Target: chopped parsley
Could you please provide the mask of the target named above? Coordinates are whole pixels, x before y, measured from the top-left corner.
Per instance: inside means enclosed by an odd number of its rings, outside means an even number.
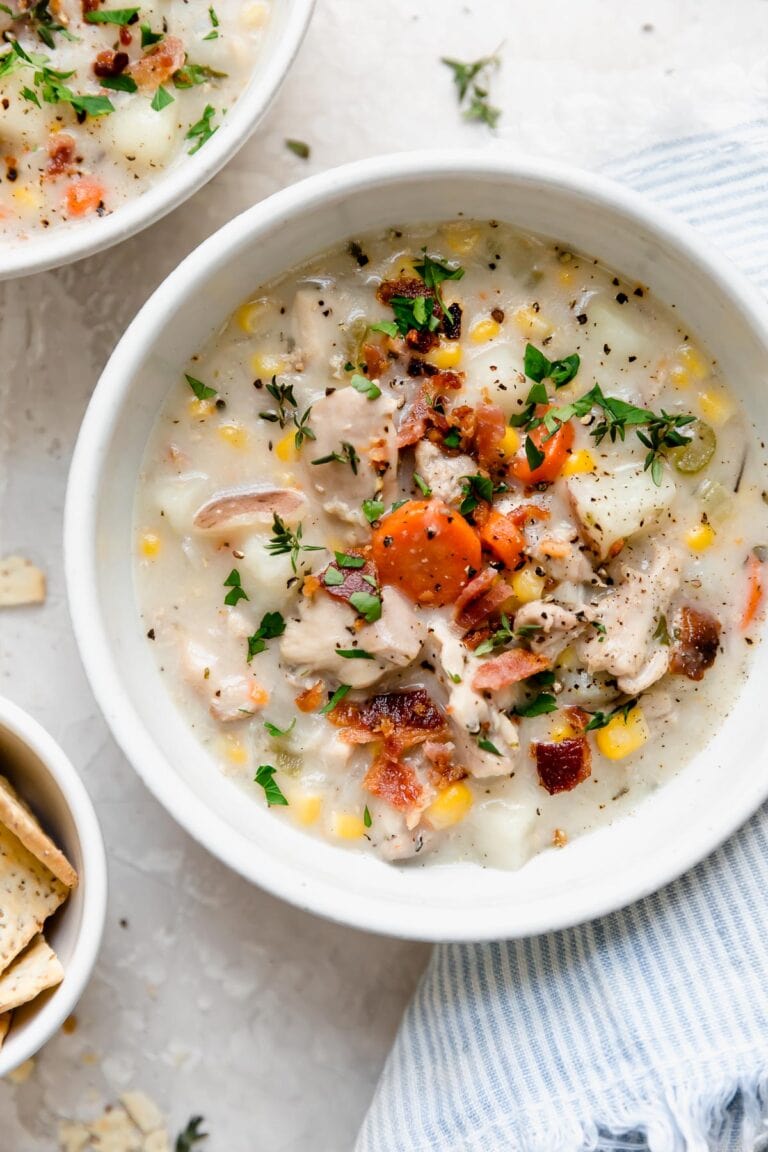
[[[486,124],[492,129],[496,127],[502,111],[489,102],[489,78],[493,70],[497,68],[500,62],[498,54],[489,56],[480,58],[473,62],[464,62],[449,58],[441,58],[441,62],[452,71],[459,105],[463,109],[465,119],[478,121]]]
[[[192,63],[187,60],[184,65],[174,73],[172,78],[175,87],[179,89],[187,89],[201,85],[211,80],[224,78],[229,74],[217,71],[209,67]]]
[[[208,1134],[200,1131],[200,1127],[204,1122],[203,1117],[199,1116],[194,1116],[190,1118],[186,1127],[177,1137],[175,1145],[175,1152],[193,1152],[194,1146],[207,1139]]]
[[[396,326],[399,334],[405,336],[412,330],[436,332],[440,325],[440,319],[434,313],[434,302],[431,297],[419,296],[412,298],[400,296],[392,296],[389,302],[394,314]]]
[[[326,570],[322,577],[324,585],[327,587],[335,587],[343,585],[344,581],[344,577],[343,573],[333,566],[329,566]]]
[[[499,750],[487,737],[479,736],[477,739],[477,745],[481,750],[492,754],[496,756],[501,756],[502,754]]]
[[[515,638],[515,633],[506,614],[502,614],[500,618],[501,626],[497,629],[477,646],[474,651],[476,656],[486,655],[498,647],[504,646]]]
[[[374,323],[369,326],[369,330],[373,332],[380,332],[387,335],[391,338],[395,338],[399,332],[398,325],[392,321],[380,321]]]
[[[428,499],[432,494],[432,490],[419,473],[413,472],[413,480],[415,484],[419,489],[423,496]]]
[[[110,90],[132,93],[138,91],[138,86],[133,77],[126,73],[104,77],[100,79],[101,86]]]
[[[263,616],[260,624],[255,633],[247,638],[248,651],[247,657],[249,664],[253,657],[266,649],[266,641],[281,636],[285,630],[285,621],[281,613],[276,611],[267,613]]]
[[[385,505],[383,501],[375,499],[369,499],[362,502],[362,511],[369,523],[373,524],[385,513]]]
[[[282,729],[270,721],[264,721],[264,728],[273,739],[278,739],[283,738],[292,732],[296,723],[296,718],[295,715],[290,724],[287,728]]]
[[[96,24],[109,24],[123,26],[137,22],[139,11],[138,7],[131,8],[117,9],[98,9],[86,12],[84,18],[87,23]]]
[[[286,148],[296,156],[301,159],[305,160],[309,159],[311,152],[310,146],[306,142],[296,139],[287,138],[285,141]]]
[[[185,373],[185,377],[186,381],[194,393],[198,400],[203,400],[210,399],[217,395],[217,391],[190,375]]]
[[[515,714],[520,717],[525,718],[531,718],[552,712],[557,710],[557,702],[553,695],[546,693],[541,693],[527,704],[515,708]]]
[[[157,89],[151,102],[151,108],[155,111],[161,111],[171,103],[173,103],[175,99],[161,84]]]
[[[351,690],[351,685],[342,684],[337,688],[324,706],[320,711],[320,715],[326,715],[332,711]]]
[[[459,511],[464,516],[471,514],[483,500],[491,504],[493,500],[494,486],[490,477],[478,473],[473,475],[466,476],[461,478],[461,486],[464,497],[460,505]]]
[[[264,790],[268,806],[288,806],[288,801],[274,779],[276,768],[271,765],[261,765],[257,770],[254,779]]]
[[[353,592],[349,598],[349,602],[352,606],[365,619],[367,623],[374,623],[381,618],[382,610],[382,603],[380,595],[363,591]]]
[[[219,34],[218,30],[219,26],[219,19],[212,5],[208,10],[210,20],[212,28],[203,38],[204,42],[218,38]]]
[[[233,569],[223,583],[225,588],[231,589],[225,597],[224,603],[228,606],[236,606],[240,600],[248,600],[249,598],[241,586],[241,578],[238,569]]]
[[[345,464],[349,464],[354,475],[358,475],[358,466],[360,459],[353,445],[349,442],[341,441],[341,451],[329,453],[329,454],[311,461],[311,465],[321,465],[335,462]]]
[[[551,361],[538,349],[530,343],[526,345],[524,360],[524,371],[526,376],[539,384],[546,378],[550,378],[557,389],[569,383],[576,375],[580,366],[580,358],[577,352],[559,360]]]
[[[625,725],[628,720],[629,714],[637,704],[637,699],[633,698],[626,703],[617,707],[606,714],[601,711],[597,711],[591,714],[592,717],[585,727],[585,731],[591,731],[600,729],[605,727],[609,724],[611,720],[617,716],[623,716]]]
[[[65,40],[74,41],[78,39],[63,25],[54,18],[49,9],[49,0],[38,0],[27,9],[15,13],[5,5],[0,5],[0,9],[14,20],[26,20],[43,43],[50,49],[55,49],[55,34],[61,35]]]
[[[444,315],[450,318],[450,313],[443,300],[440,285],[447,280],[461,280],[465,273],[463,268],[458,265],[451,266],[433,258],[428,253],[426,247],[422,248],[423,260],[419,263],[414,264],[414,269],[434,295]]]
[[[536,471],[545,461],[545,454],[536,444],[530,435],[527,434],[524,447],[527,462],[531,472]]]
[[[185,139],[194,141],[193,146],[188,150],[188,154],[193,155],[211,138],[218,129],[217,125],[212,125],[212,119],[216,113],[214,107],[207,104],[200,119],[190,127],[186,134]]]
[[[545,386],[541,383],[535,383],[531,388],[526,399],[526,405],[522,412],[512,415],[509,419],[509,424],[513,427],[526,427],[530,425],[534,419],[536,406],[540,404],[548,404],[548,397]]]
[[[273,534],[266,546],[268,552],[272,555],[290,554],[293,572],[297,572],[297,564],[300,552],[305,551],[320,551],[324,550],[323,546],[314,546],[303,543],[302,534],[303,530],[301,522],[296,526],[295,530],[290,529],[278,514],[274,512],[272,530]]]
[[[337,566],[341,568],[358,569],[364,567],[365,563],[365,558],[361,555],[345,553],[335,551],[334,554]]]
[[[381,396],[381,390],[375,382],[367,377],[359,374],[354,374],[351,379],[351,384],[354,389],[372,401],[375,400]]]
[[[666,617],[663,613],[659,618],[656,629],[653,634],[653,639],[658,640],[661,645],[668,646],[671,644],[671,640]]]
[[[152,31],[150,25],[142,23],[140,27],[141,37],[141,48],[149,47],[163,40],[165,33],[156,33]]]
[[[335,649],[337,655],[345,659],[354,659],[375,660],[375,656],[366,650],[358,648],[354,648],[349,650]]]
[[[366,828],[370,828],[372,825],[372,817],[369,809],[367,804],[364,809],[363,818],[363,823]]]

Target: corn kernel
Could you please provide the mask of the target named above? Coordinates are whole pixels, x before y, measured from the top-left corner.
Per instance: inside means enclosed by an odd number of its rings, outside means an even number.
[[[530,305],[517,307],[513,314],[514,319],[518,326],[527,336],[543,340],[553,332],[553,326],[547,321]]]
[[[345,812],[334,812],[332,816],[331,825],[332,834],[341,839],[352,840],[363,838],[366,831],[363,818],[353,813]]]
[[[222,747],[224,756],[234,765],[239,766],[244,766],[248,761],[248,753],[247,749],[241,740],[231,735],[228,735],[223,738]]]
[[[567,646],[560,654],[556,662],[556,667],[566,670],[574,670],[579,667],[579,661],[575,649],[571,646]]]
[[[437,797],[427,809],[425,814],[433,828],[440,830],[446,828],[459,822],[467,816],[473,804],[473,795],[471,789],[465,781],[458,781],[450,784],[438,793]]]
[[[277,355],[266,353],[255,353],[251,358],[250,364],[253,374],[259,379],[270,378],[287,370],[288,365],[285,359]]]
[[[262,0],[255,0],[255,2],[246,5],[243,10],[242,17],[243,23],[248,27],[253,29],[262,28],[266,23],[269,16],[269,5]]]
[[[269,701],[270,697],[269,692],[258,683],[254,681],[249,688],[248,695],[250,701],[256,708],[264,708]]]
[[[296,458],[295,437],[295,432],[289,430],[274,447],[275,454],[280,461],[286,463],[291,462]]]
[[[573,727],[565,717],[558,717],[554,722],[549,734],[549,739],[554,742],[558,743],[575,737],[577,733]]]
[[[246,429],[240,425],[236,424],[223,424],[218,429],[218,434],[223,440],[234,448],[239,449],[245,448],[248,443],[248,433]]]
[[[469,330],[469,337],[472,342],[478,344],[487,342],[497,337],[500,331],[500,326],[497,321],[491,318],[487,318],[479,321]]]
[[[673,386],[682,389],[687,388],[691,385],[692,379],[690,371],[681,364],[674,364],[669,371],[669,379]]]
[[[243,332],[250,335],[257,331],[260,322],[268,308],[269,302],[266,298],[260,298],[246,303],[240,306],[235,313],[236,322]]]
[[[298,823],[304,826],[310,826],[318,821],[322,809],[322,796],[305,793],[297,793],[289,795],[289,806],[292,814]]]
[[[699,392],[698,399],[699,408],[703,418],[712,425],[719,426],[725,423],[733,413],[733,405],[729,398],[722,393],[709,391]]]
[[[707,364],[698,350],[691,345],[682,345],[678,352],[678,358],[683,367],[689,371],[695,379],[704,380],[710,372]]]
[[[20,185],[13,188],[11,192],[12,197],[20,207],[36,210],[43,206],[43,198],[40,193],[25,185]]]
[[[448,245],[454,253],[463,256],[469,255],[475,248],[480,238],[480,230],[467,221],[457,221],[448,224],[443,227],[442,231]]]
[[[630,710],[626,718],[620,713],[613,717],[605,727],[597,731],[595,735],[597,746],[602,755],[611,760],[621,759],[635,752],[648,741],[650,733],[642,709],[637,706]]]
[[[199,399],[194,397],[189,400],[188,409],[190,416],[194,419],[199,420],[203,420],[209,417],[215,410],[215,405],[211,399]]]
[[[716,533],[709,523],[702,522],[687,532],[685,536],[685,541],[688,547],[695,552],[702,552],[708,549],[715,543],[716,537]]]
[[[511,582],[514,595],[519,602],[523,604],[539,599],[544,589],[545,583],[545,576],[538,576],[533,567],[525,566],[514,574]]]
[[[592,454],[586,449],[581,449],[569,455],[562,469],[562,475],[567,476],[594,472],[596,468],[596,463]]]
[[[507,426],[503,437],[499,445],[499,451],[505,456],[509,458],[513,457],[518,451],[520,444],[520,437],[513,427]]]
[[[146,532],[140,537],[140,551],[143,556],[150,559],[156,558],[162,548],[162,542],[159,536],[154,533]]]
[[[456,367],[460,363],[462,356],[462,350],[460,344],[455,341],[445,341],[426,355],[426,360],[439,370],[447,370]]]

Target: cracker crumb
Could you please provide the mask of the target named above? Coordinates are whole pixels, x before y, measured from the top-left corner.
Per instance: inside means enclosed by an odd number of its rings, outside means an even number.
[[[11,556],[0,560],[0,607],[12,607],[43,603],[46,597],[46,583],[44,573],[29,561],[19,556]]]
[[[566,846],[568,842],[568,837],[564,830],[558,828],[553,831],[552,845],[555,847],[561,848]]]

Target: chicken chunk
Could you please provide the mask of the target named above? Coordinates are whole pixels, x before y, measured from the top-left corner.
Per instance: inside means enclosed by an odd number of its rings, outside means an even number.
[[[590,604],[575,610],[563,606],[553,601],[536,600],[522,606],[515,615],[515,629],[528,631],[526,638],[532,651],[547,658],[551,662],[570,644],[582,635],[595,614],[595,609]]]
[[[650,557],[636,567],[621,565],[621,581],[599,600],[588,634],[576,642],[577,654],[590,672],[605,671],[617,677],[620,690],[635,694],[639,683],[646,689],[667,670],[668,655],[653,639],[661,615],[665,613],[681,579],[681,562],[676,553],[666,545],[654,543]]]
[[[396,433],[392,417],[396,407],[394,399],[383,394],[373,401],[350,387],[344,387],[317,401],[312,407],[312,426],[316,440],[302,452],[302,457],[308,488],[316,494],[327,513],[366,529],[367,523],[361,509],[361,492],[372,494],[377,491],[386,502],[395,496],[397,456]]]
[[[448,456],[429,440],[421,440],[415,448],[415,469],[431,490],[433,495],[440,498],[449,504],[458,504],[464,496],[461,481],[462,477],[476,474],[477,466],[468,455]]]

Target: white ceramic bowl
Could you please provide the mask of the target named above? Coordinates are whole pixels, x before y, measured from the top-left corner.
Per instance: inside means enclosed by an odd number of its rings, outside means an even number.
[[[198,153],[178,159],[152,187],[104,218],[54,229],[21,243],[0,244],[0,280],[26,275],[67,264],[111,247],[146,228],[180,205],[211,179],[236,153],[254,131],[278,90],[301,44],[311,17],[315,0],[275,0],[272,17],[250,81],[218,130]]]
[[[15,1012],[11,1030],[0,1051],[0,1078],[34,1055],[59,1028],[75,1007],[89,979],[99,951],[105,920],[107,892],[106,860],[100,829],[88,793],[70,761],[46,731],[29,714],[0,696],[0,766],[78,872],[79,885],[44,928],[45,935],[60,958],[65,974],[62,984]]]
[[[67,579],[75,629],[92,687],[116,738],[151,790],[190,833],[244,876],[298,905],[369,930],[425,939],[484,939],[536,934],[603,914],[661,886],[703,857],[753,812],[768,793],[768,775],[763,764],[763,688],[768,676],[768,644],[756,647],[752,673],[733,712],[710,746],[670,782],[619,823],[539,856],[515,874],[472,866],[400,868],[332,846],[285,826],[220,774],[169,699],[133,605],[131,520],[136,478],[149,433],[172,378],[246,295],[264,281],[343,239],[383,226],[466,216],[503,219],[592,254],[677,305],[692,330],[701,334],[753,418],[763,439],[768,438],[768,314],[762,299],[722,255],[682,223],[629,191],[600,178],[543,162],[460,153],[392,156],[360,162],[296,184],[233,220],[187,258],[144,306],[111,356],[84,420],[70,475],[65,528]]]

